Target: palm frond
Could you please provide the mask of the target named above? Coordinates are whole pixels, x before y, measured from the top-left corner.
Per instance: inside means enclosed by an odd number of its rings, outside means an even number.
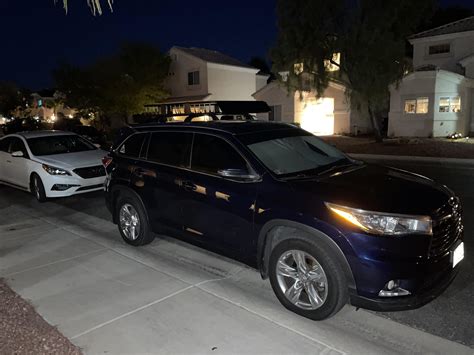
[[[102,15],[102,10],[101,1],[103,0],[87,0],[87,4],[90,8],[94,17],[96,14],[101,15]],[[111,12],[113,12],[113,6],[114,0],[106,0],[108,5]],[[68,11],[68,0],[63,0],[63,6],[66,13],[67,15]],[[54,0],[55,5],[58,1],[59,0]]]

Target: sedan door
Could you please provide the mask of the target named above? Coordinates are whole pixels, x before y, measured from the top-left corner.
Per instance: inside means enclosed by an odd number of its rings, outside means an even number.
[[[5,175],[6,171],[7,160],[10,160],[10,156],[9,149],[12,138],[10,137],[6,137],[0,140],[0,181],[6,181]]]
[[[28,168],[28,163],[29,157],[24,143],[22,139],[18,137],[12,137],[10,146],[9,151],[9,155],[6,160],[4,175],[4,180],[14,185],[24,188],[28,188],[29,183]],[[14,156],[13,153],[17,153],[20,152],[24,155],[20,156]]]
[[[258,182],[243,179],[239,180],[220,176],[223,170],[233,171],[251,171],[250,166],[234,146],[222,138],[213,135],[196,133],[193,144],[191,170],[188,174],[185,183],[187,187],[187,195],[184,206],[184,227],[188,235],[202,240],[202,242],[216,248],[240,253],[254,249],[255,240],[253,226],[254,211]]]

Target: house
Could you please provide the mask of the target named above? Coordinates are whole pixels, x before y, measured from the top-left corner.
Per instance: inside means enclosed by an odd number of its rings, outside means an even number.
[[[170,49],[169,54],[171,61],[168,77],[165,81],[164,86],[170,92],[170,97],[165,101],[148,107],[162,107],[167,104],[176,113],[183,113],[182,102],[197,105],[201,102],[226,101],[254,101],[252,94],[266,84],[269,76],[260,74],[258,69],[254,68],[236,59],[217,51],[200,48],[187,48],[175,46]],[[174,102],[181,107],[173,107]]]
[[[441,137],[450,135],[457,132],[465,135],[474,130],[474,16],[413,35],[409,40],[414,49],[413,62],[414,71],[406,76],[398,86],[392,86],[391,91],[388,136]]]
[[[254,99],[267,102],[272,110],[269,114],[261,114],[257,115],[258,119],[299,124],[302,128],[316,135],[349,134],[356,134],[365,133],[371,130],[368,120],[356,110],[351,109],[350,101],[346,94],[346,88],[335,80],[331,80],[327,88],[321,97],[318,98],[317,93],[313,90],[304,91],[302,92],[288,89],[287,85],[283,82],[275,81],[271,82],[253,94]],[[279,73],[284,79],[288,73]]]
[[[49,123],[55,122],[58,116],[69,118],[72,118],[77,112],[76,110],[66,106],[61,102],[63,94],[56,90],[52,89],[46,89],[32,93],[30,102],[27,110],[29,116],[36,117]]]

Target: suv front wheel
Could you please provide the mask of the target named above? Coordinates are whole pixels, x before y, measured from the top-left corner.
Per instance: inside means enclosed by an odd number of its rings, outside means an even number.
[[[269,267],[269,276],[272,287],[279,301],[288,309],[302,316],[315,320],[322,320],[330,317],[337,313],[346,303],[348,296],[348,291],[344,273],[328,248],[324,246],[297,239],[291,239],[280,242],[271,252]]]
[[[125,242],[134,246],[139,246],[147,244],[153,241],[154,235],[150,229],[147,216],[141,202],[138,198],[128,193],[124,193],[124,195],[119,197],[116,206],[117,220],[120,233]]]

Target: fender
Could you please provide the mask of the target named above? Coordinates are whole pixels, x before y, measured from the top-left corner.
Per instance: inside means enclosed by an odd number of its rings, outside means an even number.
[[[348,283],[348,288],[351,290],[356,290],[356,283],[350,266],[344,254],[336,242],[327,235],[319,230],[310,226],[289,220],[279,219],[275,219],[266,223],[262,228],[259,234],[257,244],[257,265],[263,279],[268,278],[268,265],[272,242],[273,241],[267,239],[275,237],[269,236],[272,229],[278,227],[285,227],[294,229],[303,232],[302,238],[304,239],[309,237],[311,240],[320,242],[329,248],[334,254],[342,267]],[[289,239],[289,237],[283,236],[280,240]]]

